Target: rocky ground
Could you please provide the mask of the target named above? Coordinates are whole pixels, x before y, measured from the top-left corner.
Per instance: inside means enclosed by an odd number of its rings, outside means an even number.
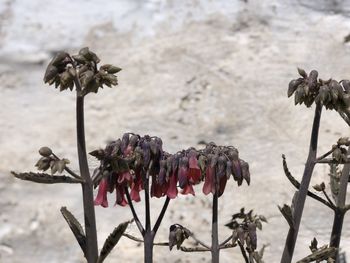
[[[237,146],[242,158],[250,163],[252,185],[238,188],[232,180],[219,203],[220,215],[220,236],[223,240],[230,232],[223,225],[243,206],[266,216],[269,222],[259,234],[259,246],[270,244],[265,253],[266,262],[279,262],[288,228],[276,206],[290,202],[294,190],[282,173],[281,154],[286,154],[291,172],[300,179],[307,154],[313,110],[301,106],[295,107],[293,101],[286,96],[288,82],[297,75],[296,68],[318,69],[321,78],[349,79],[349,66],[350,48],[343,40],[350,32],[350,4],[346,1],[295,1],[206,1],[202,0],[180,1],[167,0],[129,1],[44,1],[27,1],[1,0],[0,5],[0,90],[1,94],[0,131],[0,262],[84,262],[79,248],[59,212],[61,206],[66,206],[82,221],[81,193],[79,187],[59,185],[48,186],[32,184],[13,179],[9,174],[9,170],[24,171],[31,170],[38,157],[37,150],[44,145],[50,146],[59,155],[70,159],[72,169],[77,170],[75,131],[74,94],[67,92],[60,93],[42,82],[44,70],[53,53],[63,49],[73,52],[86,45],[99,54],[103,62],[115,64],[123,68],[119,75],[119,86],[113,90],[106,89],[95,95],[89,95],[86,102],[86,132],[88,151],[104,146],[107,140],[120,137],[127,131],[160,136],[164,142],[164,148],[171,152],[197,145],[202,141]],[[210,198],[204,196],[198,188],[196,197],[182,197],[171,203],[157,238],[160,242],[167,239],[169,224],[180,223],[194,231],[200,239],[210,240]],[[322,245],[328,243],[332,222],[332,212],[308,198],[294,258],[299,259],[307,254],[309,241],[315,236]],[[325,152],[341,136],[349,136],[349,128],[336,112],[324,111],[321,125],[320,152]],[[112,207],[105,209],[96,207],[100,247],[105,238],[117,224],[132,217],[128,208]],[[106,262],[143,262],[142,246],[123,238]],[[155,262],[210,262],[210,255],[170,251],[165,247],[155,248]],[[222,251],[222,262],[243,262],[238,249]],[[343,250],[350,254],[350,221],[346,218],[342,243]],[[321,166],[314,173],[313,183],[327,181],[327,166]],[[161,208],[162,200],[152,200],[152,206],[156,212]],[[142,217],[143,203],[135,205]],[[139,234],[133,225],[127,232]],[[97,166],[91,158],[91,167]]]

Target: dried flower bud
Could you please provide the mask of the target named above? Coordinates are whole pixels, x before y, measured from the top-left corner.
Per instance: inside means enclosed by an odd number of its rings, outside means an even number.
[[[58,52],[54,58],[52,59],[51,64],[54,66],[58,66],[69,56],[68,53],[64,52]]]
[[[52,80],[56,77],[59,71],[58,71],[57,67],[54,66],[50,64],[49,65],[46,70],[44,77],[44,83],[47,83]]]
[[[48,147],[44,146],[46,147],[41,147],[39,150],[39,154],[44,157],[48,157],[52,154],[52,150]]]
[[[114,66],[110,64],[107,64],[102,66],[99,68],[105,71],[110,74],[115,74],[122,70],[121,68]]]
[[[79,55],[83,56],[86,60],[95,62],[96,64],[100,62],[100,60],[94,52],[90,51],[88,47],[84,47],[86,48],[82,48],[79,52]]]
[[[312,187],[317,191],[320,192],[325,190],[325,184],[322,182],[321,184],[317,184]]]
[[[298,68],[297,67],[298,72],[302,77],[306,79],[307,78],[307,74],[304,69]]]

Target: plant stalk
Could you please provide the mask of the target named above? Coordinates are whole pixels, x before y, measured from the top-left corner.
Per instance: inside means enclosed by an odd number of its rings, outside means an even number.
[[[219,263],[219,249],[220,251],[218,236],[218,193],[217,176],[214,176],[214,183],[216,187],[214,188],[216,189],[214,194],[213,195],[212,215],[212,243],[211,247],[212,263]]]
[[[77,95],[76,102],[77,135],[77,146],[80,172],[81,176],[84,180],[82,184],[83,205],[84,209],[85,232],[86,236],[86,251],[85,256],[88,263],[96,263],[98,256],[97,234],[96,227],[95,211],[94,207],[93,188],[93,184],[90,176],[88,164],[87,159],[85,139],[84,118],[84,98],[81,94],[81,88],[80,84],[78,80],[76,80]]]
[[[147,263],[152,263],[153,261],[153,252],[154,240],[154,236],[155,236],[152,231],[149,230],[145,232],[144,239],[144,262]]]
[[[320,122],[322,109],[322,105],[316,104],[312,130],[310,142],[309,152],[302,179],[295,205],[293,217],[293,227],[290,227],[286,240],[284,249],[283,254],[281,259],[281,263],[291,263],[294,251],[299,229],[306,198],[311,178],[315,164],[317,151],[318,138]]]
[[[344,164],[341,177],[340,179],[340,183],[339,192],[337,200],[337,209],[335,210],[334,217],[333,225],[331,235],[330,243],[330,247],[333,247],[338,248],[338,250],[335,256],[334,260],[338,260],[337,259],[339,255],[339,247],[341,238],[343,224],[346,211],[344,208],[345,208],[346,197],[347,189],[350,173],[350,164],[348,163]],[[347,155],[349,155],[350,151],[350,147],[348,147]]]

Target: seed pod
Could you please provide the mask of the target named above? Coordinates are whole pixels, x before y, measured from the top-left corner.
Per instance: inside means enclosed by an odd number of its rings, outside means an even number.
[[[52,154],[52,150],[48,147],[44,146],[46,147],[41,147],[39,150],[39,154],[44,157],[48,157]]]

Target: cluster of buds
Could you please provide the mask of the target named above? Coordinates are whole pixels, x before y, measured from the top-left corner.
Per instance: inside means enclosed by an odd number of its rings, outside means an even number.
[[[47,147],[43,147],[39,149],[39,153],[42,157],[39,159],[35,165],[38,169],[40,171],[45,171],[51,168],[51,173],[52,175],[56,173],[56,172],[61,173],[62,173],[64,169],[65,169],[67,164],[69,164],[69,160],[67,159],[59,159],[53,155],[52,150]]]
[[[294,79],[289,83],[288,94],[288,98],[294,94],[295,104],[300,104],[304,103],[308,108],[315,102],[324,106],[328,109],[334,109],[338,111],[341,111],[350,107],[350,80],[343,80],[339,82],[335,80],[331,79],[325,81],[321,79],[318,79],[318,73],[316,70],[312,70],[308,75],[303,69],[297,69],[302,78]]]
[[[116,189],[117,200],[116,203],[123,206],[127,204],[126,193],[130,187],[130,199],[136,202],[140,201],[140,196],[139,192],[145,189],[145,184],[151,183],[151,197],[155,197],[159,198],[165,196],[171,199],[176,198],[179,192],[184,195],[190,194],[195,195],[193,186],[204,181],[203,190],[203,194],[216,193],[220,196],[223,194],[227,180],[232,175],[235,180],[241,185],[244,178],[249,185],[250,180],[249,167],[247,163],[239,158],[237,149],[233,147],[227,147],[217,146],[213,143],[208,144],[204,150],[197,150],[193,148],[180,151],[174,154],[170,154],[162,150],[162,140],[157,137],[151,137],[147,135],[143,137],[130,133],[125,133],[122,138],[108,144],[105,149],[96,150],[90,153],[100,161],[100,166],[94,171],[93,180],[95,185],[99,184],[99,188],[95,203],[96,205],[108,206],[107,195],[107,191],[112,192]]]
[[[350,139],[346,137],[345,137],[338,139],[337,145],[334,145],[333,148],[332,159],[340,163],[344,163],[348,161],[348,156],[347,149],[346,150],[345,146],[350,146]]]
[[[246,244],[246,250],[250,253],[254,252],[257,247],[257,236],[256,231],[257,227],[260,231],[262,228],[262,222],[267,222],[266,218],[261,215],[257,215],[253,214],[253,210],[251,210],[246,214],[243,207],[239,213],[233,214],[230,222],[225,225],[233,230],[232,239],[232,244],[235,245],[239,241],[242,245]]]
[[[65,52],[59,52],[52,60],[47,67],[44,78],[44,82],[50,85],[55,84],[55,88],[59,87],[61,91],[68,89],[72,91],[75,85],[80,85],[82,90],[82,94],[85,95],[91,92],[97,93],[98,89],[103,87],[103,85],[110,87],[118,84],[117,78],[114,74],[118,73],[122,69],[109,64],[103,65],[98,69],[97,65],[100,61],[96,54],[85,47],[79,51],[79,54],[71,56]]]
[[[169,249],[172,250],[172,249],[176,244],[177,249],[179,250],[183,242],[190,237],[191,233],[188,229],[179,224],[174,224],[170,226],[169,231]]]

